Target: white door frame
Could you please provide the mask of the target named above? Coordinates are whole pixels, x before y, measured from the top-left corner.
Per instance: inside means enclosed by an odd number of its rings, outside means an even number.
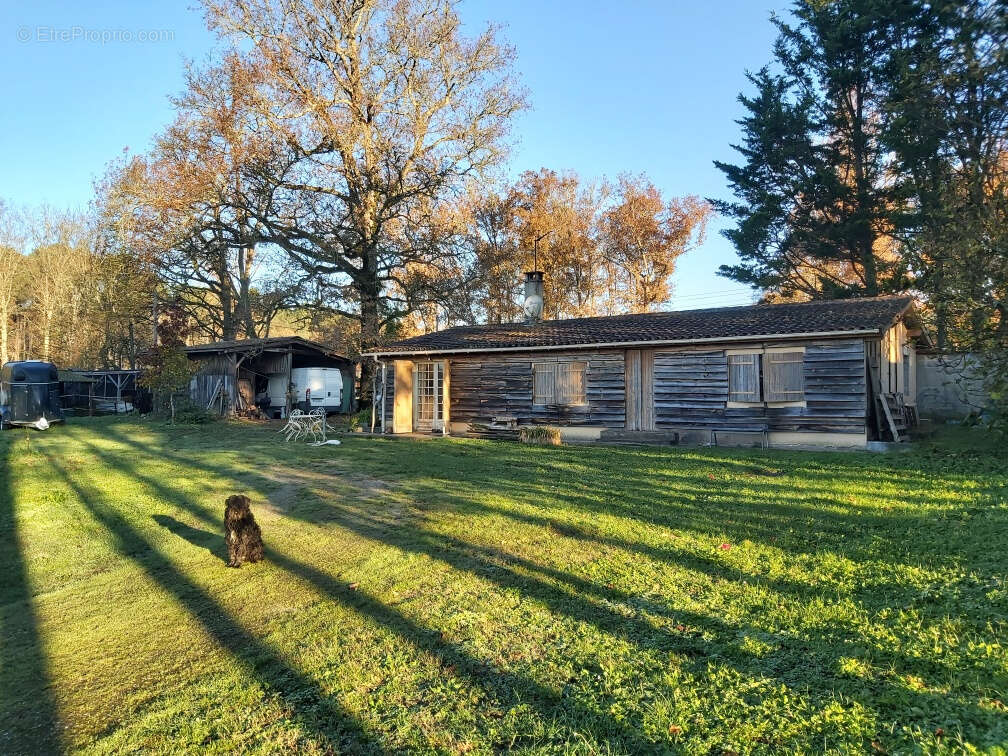
[[[444,361],[415,362],[413,369],[413,430],[419,432],[444,431],[443,387],[444,383],[445,365]],[[425,374],[421,381],[421,373]]]

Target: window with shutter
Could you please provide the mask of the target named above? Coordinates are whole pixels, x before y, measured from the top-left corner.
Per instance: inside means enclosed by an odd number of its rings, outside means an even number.
[[[545,405],[553,403],[555,382],[555,369],[558,363],[533,363],[533,405]]]
[[[554,405],[577,406],[587,404],[585,385],[586,362],[543,362],[533,364],[533,405]]]
[[[729,389],[729,401],[757,403],[761,401],[760,390],[760,354],[728,354]]]
[[[573,362],[571,363],[558,363],[555,403],[562,405],[586,405],[584,374],[585,370],[585,362]]]
[[[768,352],[764,357],[763,369],[764,377],[764,394],[766,402],[801,402],[804,398],[804,374],[803,370],[804,356],[803,352]]]

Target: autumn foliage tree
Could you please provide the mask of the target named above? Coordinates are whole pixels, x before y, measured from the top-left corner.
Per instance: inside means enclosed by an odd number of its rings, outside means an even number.
[[[645,178],[626,175],[620,177],[615,204],[603,213],[600,225],[608,273],[607,280],[611,300],[618,309],[628,312],[646,312],[658,305],[669,301],[671,294],[671,277],[679,257],[703,241],[711,210],[707,203],[692,195],[664,201],[659,190]]]
[[[671,281],[678,258],[703,240],[711,207],[701,199],[689,196],[665,200],[659,189],[643,176],[621,176],[615,191],[606,181],[586,182],[573,172],[560,173],[546,168],[524,172],[511,187],[470,200],[467,205],[470,248],[475,268],[469,295],[473,303],[469,322],[513,322],[520,317],[519,305],[523,270],[544,270],[545,318],[594,316],[627,312],[645,312],[667,304],[671,296]]]

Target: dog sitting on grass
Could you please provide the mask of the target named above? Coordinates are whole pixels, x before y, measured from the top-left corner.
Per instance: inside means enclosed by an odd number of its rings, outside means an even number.
[[[228,566],[238,568],[245,562],[255,563],[261,561],[264,555],[264,548],[260,529],[250,509],[250,498],[244,495],[232,495],[227,498],[224,517],[226,542],[228,549]]]

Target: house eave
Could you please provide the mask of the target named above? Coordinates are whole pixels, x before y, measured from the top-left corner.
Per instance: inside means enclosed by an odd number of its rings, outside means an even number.
[[[880,329],[861,329],[855,330],[810,332],[779,334],[759,334],[740,336],[679,339],[645,340],[548,345],[539,346],[531,345],[520,346],[434,349],[416,349],[364,352],[362,356],[378,358],[383,357],[398,357],[519,352],[530,352],[568,350],[583,350],[605,348],[630,348],[708,344],[793,340],[799,339],[874,336],[880,335]]]

